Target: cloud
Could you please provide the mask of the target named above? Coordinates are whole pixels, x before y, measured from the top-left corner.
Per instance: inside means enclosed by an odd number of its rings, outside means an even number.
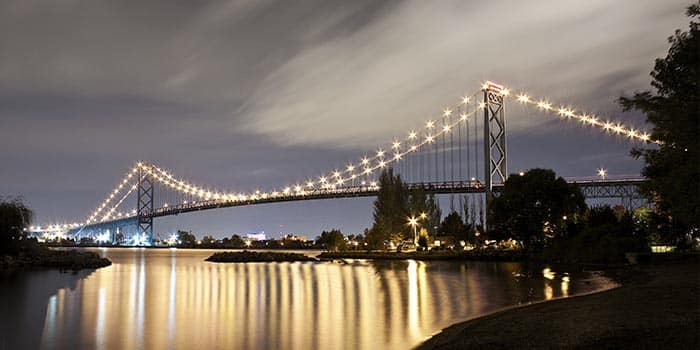
[[[474,2],[452,1],[440,2],[410,1],[378,18],[356,32],[307,47],[268,76],[242,108],[240,113],[248,116],[248,130],[273,137],[283,144],[314,143],[340,146],[362,144],[391,136],[414,127],[430,116],[435,116],[443,106],[456,102],[461,93],[476,91],[479,82],[487,78],[534,90],[546,96],[595,108],[606,107],[622,92],[646,87],[651,63],[650,52],[660,56],[667,48],[662,38],[678,26],[684,4],[592,1],[586,2],[560,1],[522,2]],[[539,123],[537,119],[525,118],[511,119],[511,132]],[[666,18],[659,18],[658,12],[666,13]],[[648,38],[650,32],[656,33],[656,38]],[[673,6],[677,11],[666,11]]]

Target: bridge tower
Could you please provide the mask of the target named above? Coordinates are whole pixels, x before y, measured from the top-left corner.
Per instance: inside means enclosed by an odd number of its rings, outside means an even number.
[[[141,240],[145,237],[145,240],[141,244],[151,245],[153,241],[153,216],[152,216],[154,209],[154,189],[152,177],[148,173],[143,167],[138,167],[138,173],[137,196],[137,233]]]
[[[505,119],[504,96],[504,86],[488,81],[483,86],[484,95],[483,99],[484,109],[484,155],[485,187],[486,205],[487,213],[494,196],[493,187],[495,183],[504,183],[507,177],[506,124]]]

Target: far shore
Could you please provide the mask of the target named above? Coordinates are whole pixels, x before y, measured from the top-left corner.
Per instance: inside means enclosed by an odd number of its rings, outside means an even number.
[[[651,348],[700,349],[700,260],[697,254],[680,261],[631,266],[607,272],[621,283],[620,287],[600,292],[532,304],[504,310],[450,326],[420,345],[415,349],[501,349],[524,348],[605,348],[628,349]]]
[[[322,260],[351,259],[392,260],[449,260],[465,260],[488,261],[523,261],[526,257],[522,251],[510,250],[492,250],[477,249],[469,251],[446,250],[434,251],[391,252],[389,251],[353,251],[331,252],[324,252],[316,257]]]

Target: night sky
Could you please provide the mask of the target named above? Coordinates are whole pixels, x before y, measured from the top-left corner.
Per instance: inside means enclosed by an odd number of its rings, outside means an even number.
[[[438,116],[444,106],[455,104],[463,94],[476,91],[485,79],[495,80],[515,89],[645,129],[643,115],[623,112],[615,101],[620,95],[648,89],[654,58],[666,56],[668,36],[689,22],[683,13],[688,1],[386,1],[58,1],[0,1],[0,196],[22,196],[36,214],[36,224],[83,220],[136,160],[150,160],[197,184],[238,191],[287,185],[345,164]],[[536,167],[552,168],[562,176],[591,176],[602,166],[612,175],[639,174],[642,163],[629,157],[631,142],[512,104],[508,106],[509,170],[514,171]],[[371,224],[371,199],[341,199],[260,205],[216,210],[156,220],[156,231],[162,234],[178,228],[218,235],[264,231],[272,237],[289,232],[315,237],[323,229],[338,228],[354,234]]]

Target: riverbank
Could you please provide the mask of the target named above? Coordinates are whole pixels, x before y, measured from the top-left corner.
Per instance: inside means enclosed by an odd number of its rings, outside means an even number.
[[[104,267],[111,265],[111,261],[93,252],[74,250],[55,250],[44,247],[38,247],[33,249],[13,255],[0,255],[0,270],[26,269],[43,268],[54,268],[62,270],[70,270],[93,269]]]
[[[526,258],[522,251],[510,250],[492,250],[476,249],[469,251],[458,251],[452,250],[430,251],[400,252],[370,251],[354,251],[332,252],[324,252],[316,257],[322,260],[353,259],[392,260],[405,260],[409,259],[426,261],[433,260],[449,260],[482,261],[521,261]]]
[[[607,348],[628,349],[651,348],[700,349],[700,265],[696,255],[688,261],[629,267],[614,272],[616,278],[621,278],[622,287],[594,294],[555,300],[502,311],[448,327],[421,345],[416,349],[453,349],[558,348]]]
[[[206,259],[205,261],[220,263],[254,262],[285,262],[308,261],[318,261],[315,258],[307,256],[303,254],[293,253],[269,252],[259,252],[243,250],[245,251],[234,252],[232,251],[215,253]]]

